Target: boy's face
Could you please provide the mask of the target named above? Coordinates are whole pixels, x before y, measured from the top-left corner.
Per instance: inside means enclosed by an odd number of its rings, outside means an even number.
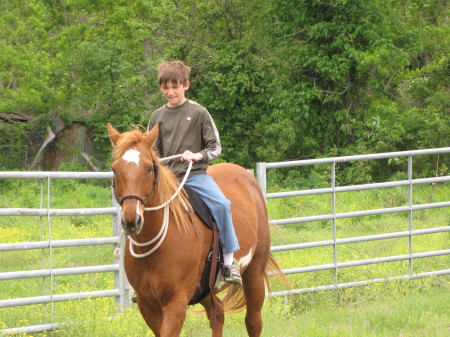
[[[190,83],[188,80],[184,85],[180,82],[177,83],[169,82],[160,86],[160,89],[167,101],[167,105],[170,107],[176,107],[182,104],[186,101],[185,92],[189,89]]]

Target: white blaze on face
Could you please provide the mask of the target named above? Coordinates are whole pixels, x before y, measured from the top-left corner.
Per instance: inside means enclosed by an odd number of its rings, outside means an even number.
[[[140,152],[134,149],[130,149],[123,154],[122,159],[128,162],[129,163],[131,162],[136,164],[137,165],[139,164],[140,158]],[[140,203],[137,203],[136,206],[136,216],[137,216],[141,215],[140,208]]]
[[[137,165],[139,164],[140,156],[140,152],[136,151],[138,150],[131,149],[127,151],[126,151],[122,157],[122,159],[128,162],[128,163],[131,162],[135,163]]]
[[[140,210],[140,204],[139,201],[136,205],[136,216],[137,216],[141,215]]]

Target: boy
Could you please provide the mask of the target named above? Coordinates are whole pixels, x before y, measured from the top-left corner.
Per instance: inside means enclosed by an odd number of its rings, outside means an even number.
[[[190,68],[180,61],[162,62],[158,67],[158,81],[160,89],[167,102],[164,106],[157,110],[151,115],[147,130],[152,129],[155,124],[159,123],[159,134],[155,146],[160,156],[165,157],[182,153],[181,161],[172,160],[169,166],[179,179],[183,178],[187,169],[186,161],[192,161],[193,163],[191,171],[186,183],[198,193],[211,210],[218,227],[224,253],[224,278],[225,282],[236,284],[242,284],[239,265],[234,261],[233,253],[239,249],[239,245],[233,226],[230,205],[230,201],[226,198],[213,180],[206,172],[209,162],[218,157],[221,152],[221,148],[218,131],[208,111],[197,103],[187,99],[184,94],[189,88],[190,84],[189,80]]]

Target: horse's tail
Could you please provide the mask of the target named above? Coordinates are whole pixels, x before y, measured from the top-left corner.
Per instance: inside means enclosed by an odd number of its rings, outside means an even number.
[[[269,277],[274,277],[281,281],[288,290],[292,289],[290,284],[288,280],[284,274],[283,273],[277,262],[271,254],[270,253],[269,257],[265,272],[265,276],[266,282],[268,286],[268,290],[270,293],[270,284]]]
[[[224,311],[238,311],[244,308],[246,304],[246,300],[244,295],[243,286],[231,285],[222,301],[224,305]],[[274,277],[281,281],[287,289],[291,289],[290,283],[284,274],[276,261],[270,253],[268,260],[265,270],[265,279],[267,287],[268,292],[270,293],[270,277]]]

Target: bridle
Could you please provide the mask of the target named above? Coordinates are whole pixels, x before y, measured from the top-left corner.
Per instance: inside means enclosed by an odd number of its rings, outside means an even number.
[[[154,207],[145,207],[144,211],[155,211],[164,208],[162,225],[159,233],[151,240],[145,243],[139,243],[129,236],[130,243],[129,247],[131,255],[137,258],[143,258],[148,256],[157,250],[164,240],[167,233],[169,221],[169,204],[178,196],[180,201],[183,205],[186,211],[189,212],[189,209],[181,197],[179,197],[179,193],[183,187],[190,173],[193,163],[194,162],[190,161],[185,175],[183,179],[174,194],[167,200],[158,206]],[[143,199],[134,195],[129,195],[122,198],[119,203],[122,205],[123,201],[127,199],[136,199],[145,205],[146,200],[154,193],[155,187],[158,181],[158,169],[154,160],[153,159],[154,167],[154,184],[152,189],[148,195]],[[133,245],[140,247],[145,247],[154,243],[156,242],[155,246],[147,252],[142,254],[135,253],[133,249]],[[125,233],[123,229],[120,235],[119,242],[115,250],[114,255],[117,259],[119,258],[122,238]],[[182,155],[178,154],[170,157],[160,158],[160,162],[182,157]]]
[[[144,206],[146,202],[151,196],[152,196],[155,191],[156,186],[158,182],[158,178],[159,176],[158,172],[158,167],[156,164],[155,160],[153,160],[153,165],[154,177],[153,186],[151,190],[148,195],[144,198],[134,195],[127,195],[120,199],[119,203],[121,207],[123,203],[123,202],[128,199],[135,199],[142,203]],[[115,187],[113,183],[113,188]]]

